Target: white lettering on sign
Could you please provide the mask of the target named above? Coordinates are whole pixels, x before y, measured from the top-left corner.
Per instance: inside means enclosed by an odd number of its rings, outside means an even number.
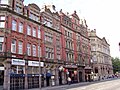
[[[28,61],[28,66],[39,66],[39,62],[35,61]],[[43,67],[44,65],[44,63],[42,62],[40,62],[40,66]]]
[[[12,65],[23,65],[24,67],[25,63],[25,60],[17,59],[12,59]]]

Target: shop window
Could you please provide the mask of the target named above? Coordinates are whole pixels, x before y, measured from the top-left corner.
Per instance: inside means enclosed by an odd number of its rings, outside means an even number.
[[[13,65],[12,67],[11,65],[11,73],[14,74],[24,74],[25,70],[24,72],[24,66],[17,66]]]

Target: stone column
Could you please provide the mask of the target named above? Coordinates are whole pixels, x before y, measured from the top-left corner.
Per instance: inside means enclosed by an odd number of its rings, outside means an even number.
[[[28,79],[27,75],[28,71],[27,73],[28,67],[28,65],[25,65],[25,89],[28,89]]]
[[[59,85],[59,78],[58,74],[59,70],[58,72],[58,66],[55,70],[55,81],[56,85]]]
[[[79,77],[79,69],[77,69],[77,76],[78,84],[80,82]]]
[[[82,73],[83,81],[85,81],[85,70],[83,68]]]
[[[60,73],[62,73],[62,84],[66,84],[68,82],[66,80],[67,76],[66,78],[66,73],[64,71]]]
[[[4,64],[5,69],[4,72],[4,82],[3,89],[6,90],[10,90],[10,77],[11,65],[11,64],[7,62],[5,63]]]
[[[44,68],[44,79],[45,77],[44,82],[44,87],[48,86],[46,84],[46,66],[44,66],[43,70]]]

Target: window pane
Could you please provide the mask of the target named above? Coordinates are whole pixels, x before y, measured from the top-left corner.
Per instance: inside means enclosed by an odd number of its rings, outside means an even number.
[[[0,42],[0,51],[2,51],[2,44],[4,44]]]
[[[36,30],[37,29],[33,28],[33,37],[36,37]]]
[[[19,32],[23,33],[23,23],[20,23],[19,26]]]
[[[27,35],[31,35],[31,27],[29,26],[27,26]]]
[[[0,0],[0,3],[3,4],[7,4],[8,6],[8,0]]]
[[[33,56],[36,56],[36,47],[37,46],[33,45]]]
[[[30,57],[31,53],[31,44],[27,44],[27,53]]]
[[[40,29],[38,29],[38,37],[39,39],[41,35],[40,34]]]
[[[0,22],[0,28],[5,28],[5,22]]]
[[[22,53],[23,49],[23,42],[19,41],[18,46],[18,54],[22,54],[23,52]]]
[[[17,30],[17,24],[15,20],[13,20],[12,23],[12,30],[17,31],[16,28]]]
[[[11,45],[11,51],[12,53],[16,53],[16,40],[13,39]]]
[[[0,16],[0,20],[5,20],[5,16]]]

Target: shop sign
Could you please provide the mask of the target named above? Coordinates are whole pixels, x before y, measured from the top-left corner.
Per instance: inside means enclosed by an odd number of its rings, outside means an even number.
[[[75,65],[66,65],[66,68],[77,68],[77,66]]]
[[[25,63],[25,60],[17,59],[12,59],[12,65],[23,65],[24,67]]]
[[[28,66],[39,66],[39,62],[35,61],[28,61]],[[40,62],[40,66],[43,67],[44,65],[44,63],[42,62]]]
[[[4,70],[4,67],[0,67],[0,70]]]

